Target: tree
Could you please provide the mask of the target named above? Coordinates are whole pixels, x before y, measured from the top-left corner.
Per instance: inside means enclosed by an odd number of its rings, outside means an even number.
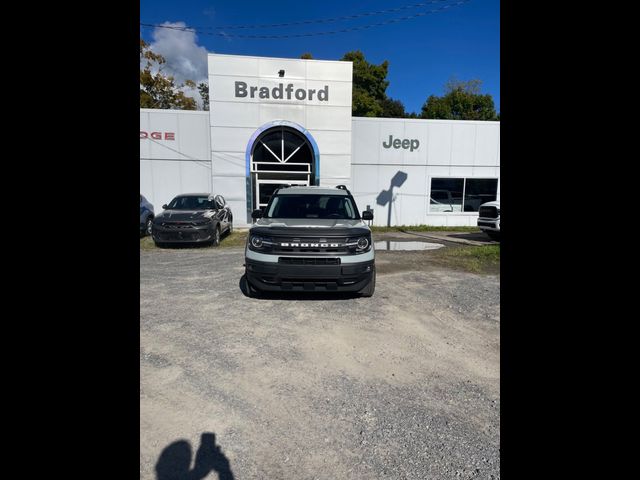
[[[386,89],[390,83],[386,79],[389,64],[386,60],[379,65],[377,65],[367,62],[362,52],[358,50],[346,53],[341,60],[346,61],[351,61],[353,64],[353,82],[352,105],[352,114],[356,116],[377,117],[382,116],[384,112],[384,108],[383,104],[386,98]]]
[[[403,103],[399,100],[395,100],[389,97],[385,97],[381,103],[383,110],[381,116],[388,118],[406,118],[407,116]]]
[[[152,51],[147,43],[141,37],[140,42],[140,64],[146,63],[140,70],[140,108],[169,109],[196,110],[197,104],[194,98],[186,96],[180,89],[187,87],[195,88],[195,83],[191,80],[187,80],[182,84],[176,85],[175,81],[173,76],[165,76],[162,70],[166,60],[160,55]],[[154,69],[157,69],[156,73],[152,73]]]
[[[207,83],[205,82],[200,82],[202,83],[198,84],[198,89],[200,94],[203,101],[203,110],[209,110],[209,87]]]
[[[313,57],[311,53],[307,52],[305,53],[304,53],[299,57],[302,59],[313,59]]]
[[[500,120],[496,112],[492,96],[489,93],[484,95],[480,93],[481,81],[476,79],[465,81],[459,81],[455,79],[450,79],[445,86],[445,94],[440,97],[434,95],[430,95],[422,108],[421,117],[427,119],[481,120]]]

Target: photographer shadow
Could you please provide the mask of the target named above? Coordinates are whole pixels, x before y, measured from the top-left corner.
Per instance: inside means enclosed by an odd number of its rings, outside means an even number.
[[[215,445],[215,433],[202,433],[200,445],[195,455],[195,464],[191,470],[192,451],[190,443],[184,439],[172,443],[163,450],[155,466],[157,480],[202,480],[212,471],[216,472],[219,480],[235,480],[227,458],[222,451],[219,445]]]

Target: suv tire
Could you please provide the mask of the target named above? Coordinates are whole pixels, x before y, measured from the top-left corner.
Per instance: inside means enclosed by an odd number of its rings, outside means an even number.
[[[244,283],[244,292],[248,297],[253,298],[259,298],[261,295],[261,291],[254,287],[248,280],[245,273],[242,278],[242,282]]]
[[[362,297],[372,297],[375,291],[376,275],[376,270],[374,265],[373,270],[372,277],[370,281],[365,288],[364,288],[359,292]]]

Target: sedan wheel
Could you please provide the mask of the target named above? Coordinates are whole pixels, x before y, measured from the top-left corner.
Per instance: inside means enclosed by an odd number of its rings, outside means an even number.
[[[212,242],[212,246],[216,247],[219,246],[220,242],[220,227],[218,226],[215,228],[214,235]]]

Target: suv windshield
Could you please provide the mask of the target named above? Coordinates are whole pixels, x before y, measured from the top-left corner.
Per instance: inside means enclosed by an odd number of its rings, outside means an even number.
[[[209,196],[181,196],[173,199],[168,205],[168,209],[177,210],[201,210],[212,209],[214,208],[213,201],[209,200]]]
[[[359,215],[351,198],[343,195],[293,194],[287,194],[273,196],[266,212],[265,218],[287,218],[291,219],[302,218],[335,219],[359,219]]]

